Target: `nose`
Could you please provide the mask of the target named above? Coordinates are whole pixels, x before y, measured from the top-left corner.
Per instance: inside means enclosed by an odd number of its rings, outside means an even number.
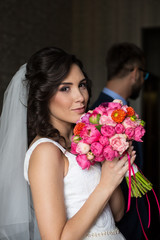
[[[76,102],[84,102],[85,99],[83,93],[79,90],[81,89],[76,89],[74,92],[74,98]]]

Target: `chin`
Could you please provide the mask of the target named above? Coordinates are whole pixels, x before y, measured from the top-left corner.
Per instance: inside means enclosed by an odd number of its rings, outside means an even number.
[[[73,123],[77,123],[78,119],[79,121],[80,119],[83,114],[80,114],[79,116],[74,119]]]

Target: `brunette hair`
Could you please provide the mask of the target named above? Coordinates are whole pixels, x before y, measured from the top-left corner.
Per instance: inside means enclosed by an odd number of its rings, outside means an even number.
[[[136,66],[140,67],[144,69],[145,65],[145,58],[144,53],[139,47],[132,43],[124,42],[122,43],[114,44],[108,51],[106,58],[107,73],[108,77],[108,81],[117,76],[122,77],[126,76],[130,71],[133,71],[135,66]]]
[[[54,128],[50,122],[49,101],[54,94],[56,93],[58,88],[61,83],[65,78],[69,72],[70,68],[72,64],[77,64],[80,68],[84,75],[87,81],[87,87],[90,98],[91,94],[91,83],[84,71],[83,66],[80,60],[73,55],[67,53],[60,48],[52,47],[48,47],[40,50],[31,56],[27,64],[26,69],[26,80],[28,81],[29,87],[28,103],[27,118],[28,140],[29,145],[36,135],[38,135],[42,137],[46,137],[51,138],[58,142],[62,139],[64,139],[60,134],[58,130]]]

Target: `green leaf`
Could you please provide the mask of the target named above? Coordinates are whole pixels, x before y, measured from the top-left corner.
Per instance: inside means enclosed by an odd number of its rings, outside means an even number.
[[[101,129],[102,125],[98,125],[94,127],[98,128],[96,129],[100,131],[101,131]]]

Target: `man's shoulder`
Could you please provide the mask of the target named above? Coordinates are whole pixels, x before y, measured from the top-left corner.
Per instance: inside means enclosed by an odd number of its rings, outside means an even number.
[[[90,109],[93,109],[98,106],[102,103],[106,102],[110,102],[113,101],[113,98],[107,94],[106,94],[103,92],[101,92],[99,96],[95,102],[91,105]]]

